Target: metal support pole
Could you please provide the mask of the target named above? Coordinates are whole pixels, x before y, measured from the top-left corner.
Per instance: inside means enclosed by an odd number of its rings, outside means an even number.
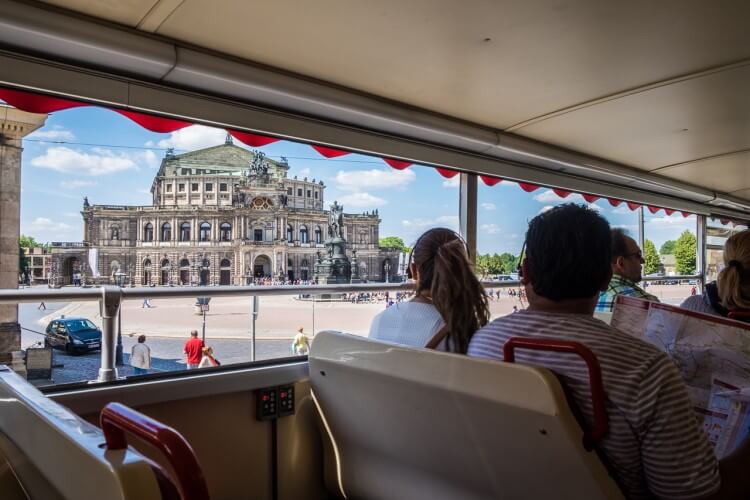
[[[202,308],[202,340],[205,345],[206,320],[206,313],[205,306],[201,306]]]
[[[638,211],[638,244],[640,249],[644,252],[645,236],[645,229],[644,212],[644,208],[645,207],[641,206]]]
[[[121,307],[117,314],[117,342],[115,352],[115,362],[116,366],[124,366],[123,355],[122,339],[121,326]]]
[[[97,381],[100,382],[112,381],[117,379],[117,370],[115,365],[116,320],[119,313],[122,295],[122,291],[119,287],[111,286],[105,286],[101,288],[102,294],[100,301],[100,314],[102,318],[101,364]]]
[[[253,296],[252,307],[252,326],[251,349],[251,360],[254,361],[256,360],[256,321],[259,311],[259,296]]]
[[[703,294],[705,285],[707,267],[706,263],[707,253],[707,242],[706,238],[707,230],[707,220],[705,215],[696,215],[696,246],[697,250],[696,261],[696,273],[700,276],[699,280],[701,292]]]
[[[477,233],[477,213],[478,179],[477,174],[472,174],[460,173],[459,206],[459,233],[465,241],[467,245],[469,254],[469,258],[472,263],[476,263]]]

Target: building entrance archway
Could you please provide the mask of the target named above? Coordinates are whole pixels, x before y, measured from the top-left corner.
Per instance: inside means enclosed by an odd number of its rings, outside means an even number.
[[[253,278],[259,278],[270,277],[272,274],[271,261],[269,257],[265,255],[260,255],[255,258],[253,265]]]
[[[180,285],[190,285],[190,262],[186,259],[182,259],[180,262]]]
[[[80,260],[76,257],[69,257],[64,260],[63,265],[61,280],[61,284],[73,284],[74,274],[79,273],[81,267]]]
[[[220,263],[220,285],[231,285],[231,263],[229,259],[222,259]]]

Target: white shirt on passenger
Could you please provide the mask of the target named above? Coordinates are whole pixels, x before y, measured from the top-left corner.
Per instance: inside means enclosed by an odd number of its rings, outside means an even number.
[[[389,307],[374,318],[370,330],[369,337],[373,339],[417,347],[424,347],[445,324],[440,314],[433,304],[410,301],[395,304]],[[437,350],[446,350],[445,340],[437,346]]]
[[[649,498],[689,499],[700,498],[718,490],[720,482],[717,460],[688,397],[686,387],[674,363],[662,352],[653,346],[626,334],[589,315],[579,314],[558,314],[526,310],[494,320],[472,336],[468,351],[470,356],[502,360],[504,343],[511,337],[546,338],[580,342],[594,352],[600,364],[606,397],[606,407],[609,419],[609,432],[599,445],[627,498]],[[570,390],[588,425],[592,426],[593,412],[587,367],[580,357],[571,354],[519,349],[516,355],[517,362],[546,367],[556,373]]]
[[[151,363],[150,348],[144,343],[137,343],[132,347],[130,361],[130,366],[143,369],[151,369]]]

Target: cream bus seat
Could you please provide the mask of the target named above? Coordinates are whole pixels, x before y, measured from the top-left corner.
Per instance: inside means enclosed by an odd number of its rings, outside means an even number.
[[[518,499],[549,498],[577,500],[622,498],[622,494],[595,453],[587,451],[582,444],[583,434],[567,403],[562,387],[553,373],[546,369],[492,361],[380,342],[337,332],[321,332],[316,335],[309,356],[310,377],[314,396],[336,460],[338,488],[343,497],[361,499]]]
[[[153,500],[179,498],[184,500],[209,498],[204,487],[203,496],[199,487],[181,495],[155,464],[124,444],[124,432],[133,433],[126,422],[142,425],[133,418],[137,413],[128,414],[121,406],[108,407],[103,413],[103,422],[110,428],[104,432],[43,395],[38,390],[6,367],[0,365],[0,484],[3,499],[80,500],[123,499]],[[150,425],[152,431],[160,425]],[[117,420],[121,414],[127,418]]]

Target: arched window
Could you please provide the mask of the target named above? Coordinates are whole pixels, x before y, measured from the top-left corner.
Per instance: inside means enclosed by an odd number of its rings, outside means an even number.
[[[211,226],[208,222],[204,222],[200,224],[199,235],[199,241],[204,242],[211,240]]]
[[[161,230],[161,241],[171,241],[171,224],[167,222],[162,225]]]
[[[231,262],[230,260],[225,258],[220,261],[220,267],[223,268],[227,268],[231,267]]]
[[[293,233],[293,229],[291,225],[287,225],[287,241],[291,242],[294,240]]]
[[[118,225],[111,225],[110,230],[111,240],[119,240],[120,238],[120,229]]]
[[[148,242],[154,241],[153,240],[153,224],[149,222],[144,227],[143,237],[143,241]]]
[[[189,222],[185,222],[180,225],[180,241],[189,241],[191,236],[190,234],[191,226]]]
[[[188,268],[190,267],[190,263],[188,259],[184,258],[180,260],[180,268]]]
[[[232,228],[231,224],[225,222],[220,225],[220,240],[223,241],[231,241],[232,237]]]
[[[301,243],[308,243],[309,241],[308,235],[308,231],[307,227],[303,225],[304,226],[300,226],[299,233],[300,233],[299,238]]]
[[[149,286],[151,283],[151,268],[152,264],[150,259],[145,259],[143,263],[142,286]]]
[[[318,244],[322,243],[322,231],[319,225],[315,229],[315,243]]]

